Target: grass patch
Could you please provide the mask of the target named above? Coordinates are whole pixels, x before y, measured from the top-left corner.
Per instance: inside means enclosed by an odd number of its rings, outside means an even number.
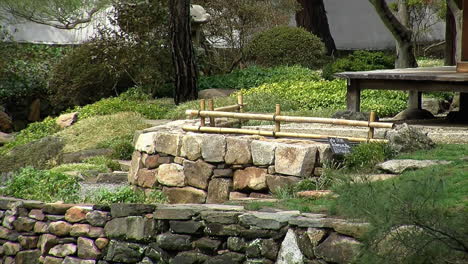
[[[441,59],[426,57],[421,57],[416,59],[419,67],[437,67],[444,66],[444,61],[445,60]]]
[[[333,200],[329,199],[316,199],[294,198],[288,198],[290,199],[285,199],[274,202],[252,202],[241,204],[248,210],[258,210],[270,208],[286,210],[297,210],[303,213],[327,213],[333,202]]]
[[[141,130],[150,126],[144,122],[144,120],[140,114],[128,112],[117,113],[117,114],[102,116],[95,116],[81,121],[72,126],[61,131],[56,134],[65,140],[66,144],[64,148],[65,153],[78,151],[96,148],[114,138],[124,137],[132,134],[137,130]]]
[[[104,156],[97,156],[89,158],[83,161],[86,163],[98,166],[104,166],[111,170],[112,171],[117,171],[121,169],[119,163],[115,161],[108,157]]]
[[[120,188],[115,191],[110,191],[106,189],[101,189],[95,193],[85,198],[86,202],[97,204],[102,204],[125,203],[163,203],[167,202],[167,197],[159,190],[154,190],[147,194],[142,190],[134,189],[129,186],[125,186]]]
[[[404,153],[400,154],[395,158],[401,159],[405,159],[428,160],[438,160],[459,161],[463,158],[468,156],[468,144],[439,144],[433,149],[428,151],[426,150],[422,150],[411,153]]]

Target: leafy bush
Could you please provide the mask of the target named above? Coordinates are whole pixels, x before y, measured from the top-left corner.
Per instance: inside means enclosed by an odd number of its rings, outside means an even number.
[[[61,201],[71,203],[77,201],[79,188],[78,180],[74,177],[69,176],[61,173],[42,170],[38,170],[28,167],[21,170],[13,175],[12,179],[6,184],[6,188],[1,191],[3,195],[16,197],[17,198],[39,200],[46,202],[52,202]]]
[[[394,65],[395,57],[387,55],[382,52],[356,51],[344,58],[337,59],[337,60],[326,65],[323,69],[322,77],[327,80],[334,80],[333,74],[340,72],[351,71],[366,71],[382,69],[393,69]]]
[[[355,169],[372,168],[378,163],[390,158],[393,154],[388,144],[382,143],[361,143],[353,148],[351,153],[346,155],[344,158],[344,164],[346,168],[351,169]]]
[[[265,66],[294,65],[298,64],[309,68],[316,69],[322,66],[325,62],[325,50],[324,45],[319,38],[303,29],[295,27],[280,26],[263,32],[256,35],[247,45],[245,51],[247,58],[259,65]]]
[[[94,157],[89,158],[83,161],[86,162],[84,163],[100,166],[104,166],[111,170],[112,171],[116,171],[120,170],[120,164],[117,162],[108,157],[104,156],[96,156]]]
[[[161,191],[157,190],[153,190],[148,194],[146,196],[144,191],[137,189],[133,189],[129,186],[125,186],[113,191],[105,189],[100,189],[97,193],[86,198],[87,202],[98,204],[126,203],[163,203],[167,201],[167,199]]]
[[[99,148],[109,148],[113,149],[112,158],[126,160],[131,160],[132,154],[134,150],[133,141],[133,134],[135,133],[130,133],[132,134],[112,138],[99,144],[98,145]]]
[[[248,89],[267,83],[272,83],[286,81],[316,81],[320,79],[320,77],[318,73],[306,68],[299,66],[281,66],[270,68],[265,68],[256,66],[252,66],[245,69],[237,70],[227,74],[208,76],[203,76],[199,78],[198,87],[200,90],[213,88],[232,89]]]
[[[287,81],[276,83],[266,84],[247,90],[243,90],[244,94],[251,97],[260,97],[266,94],[274,95],[280,98],[286,98],[300,107],[295,110],[308,110],[328,108],[339,110],[346,108],[345,97],[346,99],[346,82],[342,80],[335,80],[331,81],[322,80],[309,82],[297,81]],[[395,114],[406,108],[407,95],[404,92],[394,91],[363,90],[361,97],[361,103],[363,111],[374,111],[380,116],[387,116]]]

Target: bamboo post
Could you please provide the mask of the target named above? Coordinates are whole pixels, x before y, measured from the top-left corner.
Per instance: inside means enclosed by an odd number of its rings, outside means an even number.
[[[368,138],[369,140],[374,138],[375,128],[371,126],[370,125],[373,121],[374,123],[376,119],[376,115],[374,111],[371,111],[369,119],[369,124]]]
[[[244,105],[243,96],[242,92],[239,92],[237,100],[238,101],[237,103],[239,107],[239,113],[244,113]],[[240,126],[242,126],[243,120],[241,119],[239,119]]]
[[[205,99],[201,99],[200,102],[200,111],[205,111]],[[202,126],[202,127],[206,125],[205,122],[205,117],[201,116],[200,117],[200,126]]]
[[[208,102],[208,110],[210,111],[214,111],[214,104],[213,99],[209,99]],[[215,127],[215,118],[213,117],[208,118],[210,119],[210,125],[211,127]]]
[[[280,116],[281,114],[281,108],[280,104],[276,104],[275,115],[275,133],[280,132],[281,128],[281,122],[276,120],[276,116]]]

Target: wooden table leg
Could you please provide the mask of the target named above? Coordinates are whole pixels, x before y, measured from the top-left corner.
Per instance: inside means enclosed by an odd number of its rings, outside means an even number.
[[[347,90],[347,110],[349,111],[356,112],[360,112],[360,97],[361,91],[359,85],[359,81],[354,79],[348,79]]]
[[[464,113],[468,115],[468,93],[462,93],[464,92],[460,93],[459,111],[460,113]]]
[[[408,91],[409,96],[408,101],[408,109],[422,109],[422,92],[416,91]]]

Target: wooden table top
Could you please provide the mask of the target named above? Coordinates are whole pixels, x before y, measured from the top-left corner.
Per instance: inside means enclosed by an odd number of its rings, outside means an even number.
[[[394,80],[421,81],[450,82],[468,82],[468,73],[458,73],[455,66],[446,66],[442,67],[432,67],[410,68],[401,69],[379,70],[370,71],[352,72],[344,72],[335,74],[335,76],[340,78],[355,79],[382,80]]]

